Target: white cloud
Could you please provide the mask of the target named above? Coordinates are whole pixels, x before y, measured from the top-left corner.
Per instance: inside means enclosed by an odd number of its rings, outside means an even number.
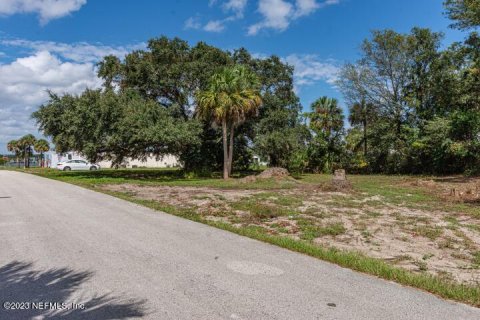
[[[68,93],[78,94],[87,88],[99,88],[102,82],[96,75],[96,63],[105,55],[113,54],[122,58],[128,51],[145,48],[145,44],[140,43],[135,45],[115,47],[102,45],[94,45],[86,43],[78,43],[70,44],[50,42],[21,40],[2,40],[0,44],[4,45],[21,47],[32,51],[25,56],[4,64],[0,63],[0,153],[6,152],[5,145],[9,140],[17,138],[27,133],[33,133],[39,135],[34,122],[30,117],[32,112],[48,99],[47,89],[59,94]]]
[[[62,62],[59,58],[47,51],[41,51],[30,56],[22,58],[18,58],[9,64],[0,65],[0,94],[2,103],[11,104],[23,103],[30,105],[42,102],[42,99],[46,97],[44,90],[50,89],[56,92],[79,92],[86,87],[97,87],[100,83],[96,76],[93,63],[82,63]]]
[[[46,51],[58,55],[62,58],[76,62],[97,62],[107,55],[114,55],[122,58],[129,52],[133,50],[144,49],[147,45],[144,43],[139,43],[134,45],[113,47],[100,44],[92,44],[84,42],[70,44],[47,41],[32,41],[21,39],[15,39],[11,40],[1,40],[0,43],[5,46],[20,47],[30,49],[34,51]]]
[[[336,80],[338,79],[339,67],[337,62],[331,59],[321,60],[317,55],[307,54],[300,55],[298,54],[291,54],[283,59],[285,62],[294,67],[294,82],[297,89],[302,86],[311,85],[319,81],[324,81],[331,85],[335,85]]]
[[[185,21],[184,28],[187,29],[200,29],[201,27],[201,23],[198,17],[190,17]]]
[[[8,64],[0,64],[0,151],[4,151],[5,143],[11,139],[15,139],[27,133],[36,133],[37,129],[30,115],[38,106],[46,101],[48,97],[47,90],[51,90],[56,93],[80,93],[86,88],[98,88],[102,83],[97,77],[94,63],[90,62],[82,63],[66,62],[48,51],[39,51],[29,56],[17,59]]]
[[[243,18],[244,12],[245,9],[247,4],[247,0],[228,0],[223,4],[223,8],[227,11],[230,11],[234,13],[236,18]]]
[[[203,29],[206,31],[211,32],[220,32],[224,30],[225,29],[224,22],[220,20],[213,20],[211,21],[210,21],[205,25]]]
[[[321,59],[317,54],[291,54],[281,58],[282,62],[294,67],[294,75],[293,73],[295,90],[298,92],[302,86],[306,86],[313,85],[318,82],[325,82],[334,87],[337,80],[340,69],[340,64],[337,60],[331,59]],[[253,52],[252,57],[256,59],[267,59],[270,55],[260,52]]]
[[[338,4],[340,0],[327,0],[319,3],[318,0],[296,0],[295,3],[285,0],[259,0],[258,5],[258,11],[263,17],[262,21],[252,25],[248,29],[248,35],[256,35],[261,29],[273,29],[279,31],[283,31],[287,29],[292,21],[304,16],[306,16],[321,8],[329,5]]]
[[[319,5],[316,0],[296,0],[296,11],[294,15],[294,19],[295,18],[308,15],[313,12],[319,8]]]
[[[227,16],[222,19],[210,20],[202,27],[202,23],[198,15],[193,17],[188,18],[185,22],[184,27],[186,29],[193,29],[197,30],[202,29],[208,32],[221,32],[226,28],[226,24],[233,21],[241,19],[244,17],[244,12],[247,4],[247,0],[229,0],[222,2],[221,6],[224,12]],[[210,0],[208,6],[211,7],[215,6],[220,2],[217,0]]]
[[[75,11],[79,10],[82,6],[86,4],[87,0],[0,0],[0,15],[11,15],[19,13],[36,13],[39,15],[40,23],[45,24],[51,20],[63,17]]]
[[[286,29],[290,22],[290,18],[294,11],[293,5],[287,1],[281,0],[259,0],[259,5],[258,10],[264,18],[262,22],[253,25],[249,27],[248,34],[253,35],[257,34],[262,28],[271,28],[282,31]]]

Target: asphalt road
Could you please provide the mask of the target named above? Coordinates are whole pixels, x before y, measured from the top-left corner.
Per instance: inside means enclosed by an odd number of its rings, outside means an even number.
[[[480,309],[440,299],[427,293],[358,273],[306,256],[200,224],[151,210],[125,201],[68,184],[21,173],[0,170],[0,304],[0,319],[120,319],[138,317],[149,319],[406,319],[480,319]],[[5,310],[14,307],[24,310]]]

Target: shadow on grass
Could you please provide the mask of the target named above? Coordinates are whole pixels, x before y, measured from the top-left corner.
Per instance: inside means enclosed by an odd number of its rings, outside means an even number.
[[[137,169],[103,169],[105,170],[91,171],[85,171],[67,172],[55,171],[56,175],[60,175],[66,177],[72,177],[80,179],[114,179],[143,180],[170,181],[180,179],[184,179],[185,173],[181,170],[172,169],[170,170],[159,170]]]
[[[135,169],[103,169],[95,171],[68,171],[68,172],[51,169],[29,169],[27,172],[51,178],[56,178],[64,180],[89,181],[95,180],[107,182],[108,181],[126,181],[168,183],[183,182],[198,182],[222,180],[222,173],[217,171],[209,172],[187,172],[181,169],[165,169],[161,168],[153,169],[133,168]],[[235,172],[231,178],[241,178],[250,175],[259,173],[259,171],[245,171]]]
[[[92,278],[93,273],[89,271],[77,271],[67,268],[59,268],[44,270],[35,270],[32,263],[14,261],[1,267],[0,269],[0,319],[103,319],[122,319],[140,317],[146,314],[145,300],[132,299],[108,294],[94,296],[90,298],[82,298],[78,301],[72,296],[80,287],[84,283]],[[59,310],[50,310],[44,307],[33,308],[32,302],[55,303],[66,303],[67,308],[56,308]],[[5,302],[27,302],[31,305],[23,310],[7,310],[4,305]],[[71,308],[71,302],[84,305],[84,308]]]

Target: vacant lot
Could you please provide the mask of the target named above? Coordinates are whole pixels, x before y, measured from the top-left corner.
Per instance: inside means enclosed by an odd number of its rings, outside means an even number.
[[[457,177],[434,178],[430,177],[376,176],[348,176],[354,189],[341,192],[329,189],[330,175],[304,175],[291,179],[270,179],[247,182],[236,179],[226,181],[216,178],[186,178],[180,171],[166,170],[140,170],[107,170],[96,172],[72,172],[36,171],[39,174],[92,188],[175,214],[201,221],[220,223],[240,230],[246,229],[271,236],[291,239],[295,241],[321,247],[328,247],[357,252],[418,274],[434,275],[439,278],[476,287],[480,284],[480,213],[479,198],[480,179]]]

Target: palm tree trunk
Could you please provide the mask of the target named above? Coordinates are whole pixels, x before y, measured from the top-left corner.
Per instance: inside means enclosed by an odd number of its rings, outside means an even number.
[[[234,135],[234,126],[235,125],[231,124],[230,131],[230,139],[229,152],[228,157],[229,155],[228,166],[228,175],[230,176],[232,171],[233,157],[233,153]]]
[[[229,168],[228,159],[229,159],[228,154],[227,132],[227,125],[226,120],[225,118],[222,122],[222,126],[223,146],[224,156],[223,173],[223,177],[224,179],[228,179],[228,166]]]
[[[366,158],[367,154],[367,122],[365,119],[363,124],[364,142],[364,155]]]
[[[27,167],[27,159],[28,155],[27,150],[28,149],[24,148],[24,169],[28,168]]]

